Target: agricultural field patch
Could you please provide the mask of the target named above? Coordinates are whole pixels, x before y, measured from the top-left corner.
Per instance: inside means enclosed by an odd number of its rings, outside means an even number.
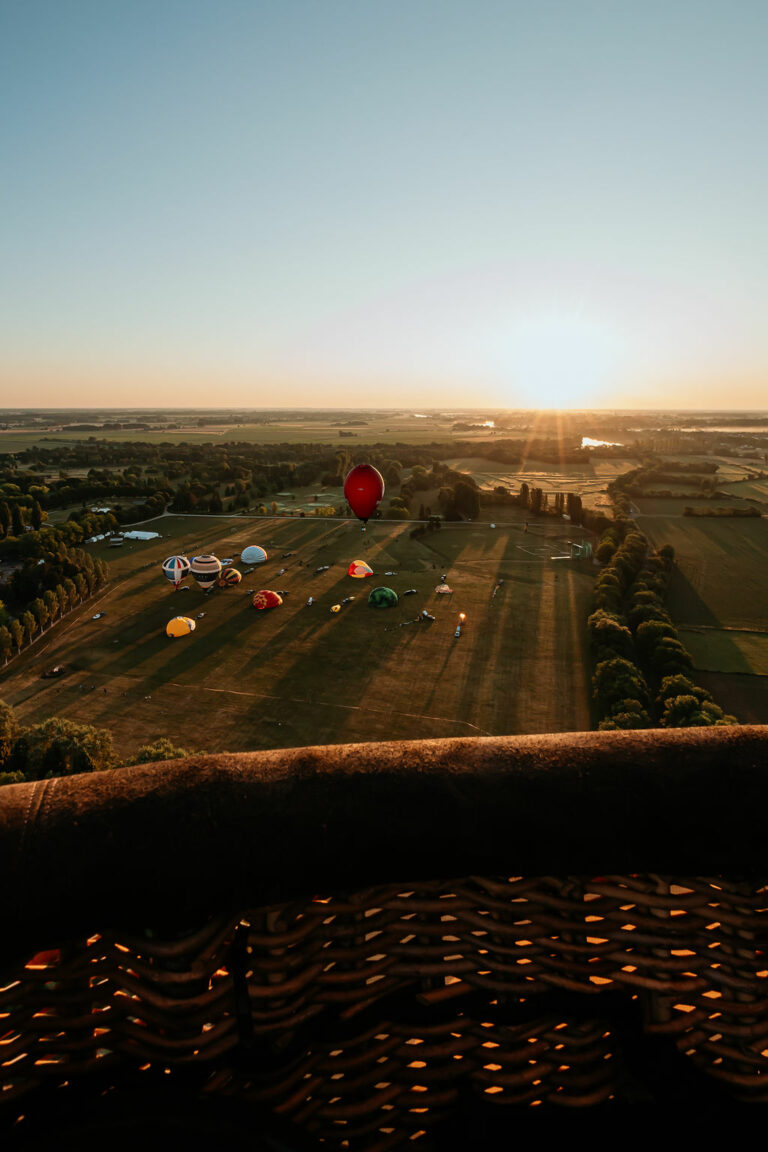
[[[640,516],[638,523],[655,548],[669,543],[675,550],[676,568],[669,585],[667,603],[673,618],[679,625],[704,625],[761,630],[768,629],[768,595],[766,591],[766,572],[768,568],[768,518],[750,520],[697,518],[670,515]]]
[[[768,632],[756,632],[722,629],[698,628],[680,628],[680,639],[693,657],[696,669],[714,672],[748,674],[768,677]]]
[[[722,489],[732,495],[746,501],[761,504],[768,504],[768,478],[751,480],[739,481],[722,485]]]
[[[707,458],[718,464],[717,476],[720,480],[730,482],[752,478],[755,473],[766,470],[766,461],[756,454],[754,457],[740,457],[718,456]]]
[[[592,463],[554,465],[546,462],[526,461],[524,466],[516,468],[481,457],[459,457],[445,462],[450,467],[471,474],[481,489],[489,490],[501,485],[516,493],[524,481],[531,487],[538,487],[548,494],[559,492],[570,493],[581,496],[585,503],[593,507],[607,507],[611,505],[607,493],[608,484],[617,476],[635,466],[633,461],[609,461],[597,460]]]
[[[736,716],[741,724],[768,724],[768,677],[745,674],[735,674],[702,672],[696,671],[696,681],[709,691],[725,712]]]
[[[562,526],[535,525],[537,532],[459,525],[445,527],[421,540],[412,540],[408,525],[373,521],[365,534],[351,521],[165,516],[147,524],[162,531],[164,538],[113,549],[89,546],[110,563],[112,582],[98,599],[59,623],[0,676],[0,692],[26,723],[55,715],[108,727],[122,756],[163,735],[188,748],[215,752],[366,740],[580,730],[590,727],[586,622],[594,574],[587,563],[551,560],[563,552]],[[160,572],[160,562],[170,553],[214,550],[219,557],[236,557],[251,542],[267,547],[270,559],[244,577],[241,585],[204,595],[197,586],[175,592]],[[401,595],[397,608],[372,610],[366,602],[371,585],[388,585]],[[252,592],[263,587],[286,591],[283,606],[264,613],[251,607]],[[173,641],[165,636],[165,623],[176,614],[196,619],[195,633]],[[365,559],[377,573],[369,582],[350,579],[345,571],[353,558]],[[66,678],[43,680],[44,670],[60,663],[69,669]],[[444,574],[454,592],[445,598],[434,591]],[[454,636],[459,612],[467,614],[460,638]],[[412,623],[425,608],[435,622]],[[329,609],[349,595],[355,598],[334,614]]]
[[[649,497],[632,495],[632,505],[638,510],[641,517],[651,517],[668,518],[683,517],[686,506],[701,509],[710,509],[734,507],[744,508],[743,502],[726,496],[711,499],[693,496],[679,498]],[[642,519],[639,526],[645,530],[645,521]]]

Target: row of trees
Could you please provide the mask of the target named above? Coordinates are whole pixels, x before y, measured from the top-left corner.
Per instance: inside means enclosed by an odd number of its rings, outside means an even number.
[[[601,729],[726,725],[738,723],[735,717],[725,714],[708,692],[692,680],[693,662],[664,606],[664,595],[674,564],[674,551],[669,545],[650,555],[647,538],[629,521],[620,517],[604,534],[595,553],[605,564],[594,585],[594,611],[587,621],[594,661],[593,696]]]
[[[743,518],[760,518],[762,515],[761,511],[755,506],[741,507],[719,507],[713,508],[709,507],[703,508],[686,506],[682,515],[692,517]]]
[[[106,563],[73,545],[84,540],[86,528],[73,521],[60,525],[44,524],[39,531],[32,530],[19,536],[8,536],[0,541],[0,559],[14,563],[15,567],[3,587],[4,602],[0,603],[0,658],[4,663],[56,620],[99,590],[109,578]]]
[[[0,605],[0,618],[6,621],[0,625],[0,659],[6,664],[12,655],[19,652],[41,632],[96,592],[106,582],[106,565],[97,560],[93,570],[77,572],[72,578],[66,577],[63,582],[43,591],[42,595],[34,598],[18,616],[11,618],[4,607]]]
[[[48,518],[37,499],[33,497],[22,502],[15,500],[11,496],[11,503],[6,500],[0,500],[0,540],[12,536],[16,537],[22,535],[29,528],[39,529],[44,521]]]
[[[0,699],[0,785],[64,776],[85,772],[102,771],[124,766],[114,748],[111,734],[103,729],[55,717],[29,727],[20,724],[11,706]],[[137,764],[189,756],[189,751],[174,745],[165,737],[140,748],[125,764]]]

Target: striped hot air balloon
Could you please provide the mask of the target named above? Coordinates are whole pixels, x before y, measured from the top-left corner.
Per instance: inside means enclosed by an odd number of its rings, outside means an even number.
[[[242,578],[241,573],[236,569],[232,567],[225,567],[222,572],[218,582],[220,587],[233,586],[239,584]]]
[[[262,563],[267,560],[267,554],[266,550],[259,546],[253,545],[245,548],[241,554],[241,560],[244,564],[253,565]]]
[[[193,558],[190,567],[190,573],[201,588],[205,590],[212,587],[218,579],[221,572],[222,566],[218,558],[212,554],[202,554]]]
[[[255,608],[262,610],[273,608],[282,605],[283,601],[281,596],[273,590],[264,589],[255,593],[252,602]]]
[[[373,572],[372,568],[365,562],[361,560],[353,560],[348,567],[348,576],[360,579],[372,576]]]
[[[182,555],[175,555],[167,558],[163,563],[162,569],[165,576],[174,586],[177,591],[179,586],[186,576],[190,569],[190,563],[186,556]]]
[[[170,638],[176,638],[187,635],[194,631],[196,627],[195,621],[187,617],[180,616],[174,618],[169,621],[166,627],[166,635]]]

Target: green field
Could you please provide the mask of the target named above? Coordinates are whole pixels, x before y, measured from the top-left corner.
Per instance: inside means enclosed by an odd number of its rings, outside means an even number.
[[[594,572],[584,564],[550,559],[564,551],[565,526],[535,525],[527,533],[512,509],[507,529],[465,525],[447,527],[419,542],[410,538],[408,525],[378,521],[363,535],[356,524],[315,520],[190,517],[162,517],[146,525],[163,533],[162,540],[127,545],[119,550],[90,546],[110,562],[112,580],[98,599],[59,624],[9,666],[0,680],[0,692],[26,723],[57,715],[108,727],[124,757],[146,741],[165,735],[188,748],[214,752],[367,740],[580,730],[590,727],[586,624]],[[246,543],[263,543],[271,558],[237,587],[204,595],[197,587],[175,593],[160,573],[159,562],[173,551],[215,550],[220,557],[237,557]],[[418,590],[390,610],[372,610],[365,602],[371,583]],[[268,613],[256,612],[246,591],[262,587],[287,590],[283,606]],[[191,637],[169,641],[163,629],[172,615],[205,613]],[[354,581],[345,574],[349,559],[364,557],[377,573],[373,581]],[[59,680],[42,680],[41,672],[59,662],[70,670]],[[434,589],[444,571],[455,593],[451,598],[436,596]],[[397,625],[414,617],[425,607],[437,617],[434,623]],[[468,614],[461,638],[453,637],[459,611]],[[329,608],[350,594],[356,599],[335,615]],[[107,612],[103,620],[91,620],[96,609]],[[329,571],[315,575],[315,567],[327,564]]]

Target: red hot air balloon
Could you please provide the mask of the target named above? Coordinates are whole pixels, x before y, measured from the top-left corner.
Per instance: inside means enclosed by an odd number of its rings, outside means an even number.
[[[363,528],[384,495],[385,487],[383,478],[376,468],[368,464],[358,464],[348,474],[344,483],[344,494],[346,499],[356,516],[363,521]]]
[[[259,610],[264,610],[276,607],[282,605],[283,601],[281,596],[273,590],[264,589],[257,592],[253,597],[252,602],[253,606]]]

